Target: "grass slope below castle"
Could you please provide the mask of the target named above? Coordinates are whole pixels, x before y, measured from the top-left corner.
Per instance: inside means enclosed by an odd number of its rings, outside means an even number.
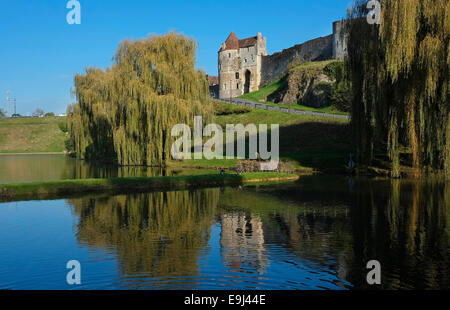
[[[344,63],[339,60],[325,60],[327,61],[307,62],[296,64],[293,64],[285,75],[279,78],[268,85],[256,91],[242,95],[240,98],[249,100],[260,103],[268,104],[268,105],[294,109],[298,110],[334,114],[349,115],[350,113],[340,110],[330,101],[325,107],[314,107],[303,104],[301,100],[290,104],[280,102],[276,103],[266,99],[277,92],[280,92],[289,87],[289,75],[296,74],[301,74],[315,78],[319,75],[322,74],[328,75],[330,79],[335,80],[336,78],[334,72],[327,72],[327,69],[333,65],[341,65]]]
[[[348,155],[351,150],[351,134],[348,120],[314,116],[291,114],[275,111],[256,108],[251,108],[232,105],[225,103],[215,103],[218,114],[215,122],[225,129],[226,124],[270,124],[280,124],[280,156],[282,160],[290,161],[295,168],[305,172],[317,170],[344,170],[348,160]],[[237,163],[238,159],[226,160],[198,160],[173,161],[169,162],[171,166],[194,167],[214,167],[233,168]]]
[[[65,138],[66,117],[43,117],[41,118],[32,118],[0,119],[0,153],[36,153],[59,152],[63,152],[65,148],[64,142]]]

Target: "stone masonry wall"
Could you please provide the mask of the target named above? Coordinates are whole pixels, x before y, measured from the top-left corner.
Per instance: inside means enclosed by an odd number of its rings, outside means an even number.
[[[234,98],[243,95],[246,90],[246,84],[249,92],[258,91],[260,83],[261,59],[267,54],[266,45],[266,39],[262,37],[262,33],[258,33],[256,45],[239,48],[238,50],[223,50],[218,53],[219,77],[219,98]]]
[[[316,61],[329,59],[333,58],[333,35],[322,37],[308,41],[302,44],[296,45],[292,47],[271,55],[262,57],[261,72],[261,78],[260,87],[264,87],[278,78],[286,72],[288,64],[298,58],[302,61]]]

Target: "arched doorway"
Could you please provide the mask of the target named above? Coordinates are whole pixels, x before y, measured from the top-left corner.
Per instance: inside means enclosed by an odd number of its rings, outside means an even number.
[[[250,92],[250,88],[251,74],[250,70],[246,70],[245,75],[244,89],[244,93],[248,93]]]

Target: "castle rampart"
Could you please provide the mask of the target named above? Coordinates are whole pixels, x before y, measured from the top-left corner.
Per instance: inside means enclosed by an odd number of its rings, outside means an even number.
[[[222,45],[218,55],[219,77],[219,97],[222,98],[238,97],[246,93],[255,91],[282,76],[288,70],[288,65],[294,61],[317,61],[331,59],[343,59],[347,52],[347,41],[348,37],[344,34],[344,20],[333,23],[333,32],[331,35],[310,40],[304,43],[296,45],[292,47],[271,55],[267,55],[266,43],[266,39],[259,33],[254,37],[239,40],[233,31]]]
[[[289,64],[295,60],[304,61],[316,61],[330,59],[332,58],[332,45],[333,35],[329,35],[329,36],[317,38],[284,50],[280,52],[262,58],[261,82],[259,86],[265,86],[278,78],[285,73]]]

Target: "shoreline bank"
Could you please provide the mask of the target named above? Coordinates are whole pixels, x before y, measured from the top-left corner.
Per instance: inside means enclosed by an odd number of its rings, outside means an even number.
[[[6,156],[23,155],[65,155],[68,153],[62,152],[39,152],[21,153],[1,153],[0,151],[0,156]]]
[[[261,172],[259,173],[215,175],[208,174],[204,175],[178,176],[138,178],[84,179],[64,180],[45,182],[17,183],[6,184],[0,185],[0,201],[4,202],[27,199],[35,197],[39,199],[53,197],[63,197],[78,194],[85,194],[103,192],[111,192],[117,194],[129,192],[162,191],[192,189],[233,185],[238,185],[287,181],[294,181],[298,179],[298,175],[292,174],[269,172]]]

